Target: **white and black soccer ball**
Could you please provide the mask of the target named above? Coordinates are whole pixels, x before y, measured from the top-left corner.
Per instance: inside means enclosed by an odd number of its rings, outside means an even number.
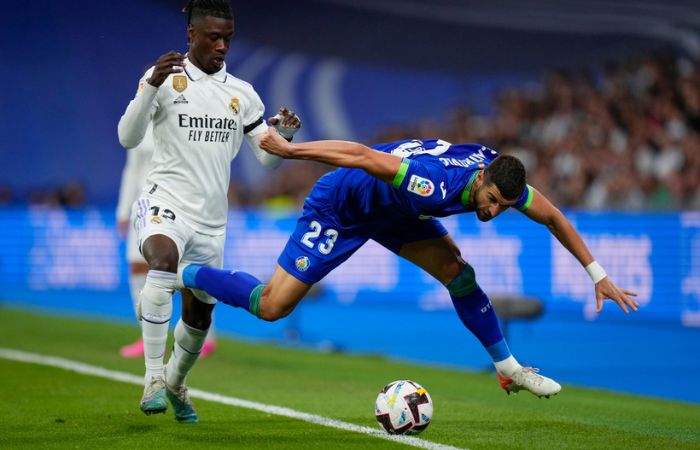
[[[380,426],[390,434],[417,434],[423,431],[430,423],[433,413],[433,406],[431,398],[426,389],[417,383],[409,380],[398,380],[389,384],[378,394],[375,405],[376,418]]]

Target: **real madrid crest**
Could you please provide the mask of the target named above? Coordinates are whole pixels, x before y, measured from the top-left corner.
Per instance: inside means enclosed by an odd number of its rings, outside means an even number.
[[[229,107],[233,113],[234,114],[239,114],[240,110],[239,99],[236,97],[232,97],[230,103],[229,102]]]
[[[183,75],[176,75],[172,77],[173,83],[173,87],[178,93],[182,93],[186,89],[188,85],[187,81],[187,77]]]

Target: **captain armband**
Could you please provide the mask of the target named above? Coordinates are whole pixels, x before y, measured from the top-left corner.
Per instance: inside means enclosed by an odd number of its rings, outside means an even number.
[[[606,272],[598,262],[594,260],[594,261],[585,267],[585,269],[592,281],[596,284],[607,276]]]

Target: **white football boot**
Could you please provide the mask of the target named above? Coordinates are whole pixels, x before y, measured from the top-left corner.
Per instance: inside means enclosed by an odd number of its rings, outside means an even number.
[[[547,398],[560,392],[561,386],[552,379],[539,375],[539,369],[530,367],[520,367],[511,377],[506,377],[497,372],[498,378],[501,386],[508,394],[513,393],[517,393],[521,390],[526,390],[539,397],[543,397]]]

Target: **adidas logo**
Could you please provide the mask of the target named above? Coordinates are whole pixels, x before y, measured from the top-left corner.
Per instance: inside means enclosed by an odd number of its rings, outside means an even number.
[[[185,95],[180,95],[174,100],[174,104],[188,104],[188,102],[184,96]]]

